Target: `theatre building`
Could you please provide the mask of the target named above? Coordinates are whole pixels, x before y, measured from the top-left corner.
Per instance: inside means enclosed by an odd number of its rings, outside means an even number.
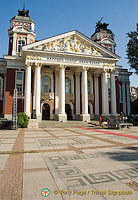
[[[99,115],[106,116],[114,116],[118,113],[122,112],[129,115],[130,113],[130,92],[129,77],[131,73],[116,64],[120,57],[114,53],[116,45],[114,39],[114,35],[112,31],[107,28],[108,24],[99,22],[96,25],[95,31],[90,38],[76,30],[64,33],[41,40],[36,41],[35,24],[33,20],[29,15],[29,11],[24,10],[18,11],[18,15],[14,16],[10,21],[10,27],[8,31],[9,37],[9,48],[8,55],[4,55],[0,60],[0,117],[12,118],[13,108],[13,93],[16,88],[18,92],[18,112],[25,112],[31,119],[32,113],[36,112],[36,118],[39,120],[57,120],[61,121],[72,120],[77,120],[88,121],[92,119],[97,119]]]

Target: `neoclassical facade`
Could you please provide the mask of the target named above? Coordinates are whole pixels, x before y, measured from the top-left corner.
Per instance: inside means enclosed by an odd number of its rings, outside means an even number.
[[[130,101],[129,78],[131,73],[116,64],[120,57],[115,54],[115,48],[114,35],[111,30],[107,29],[108,24],[102,23],[99,21],[96,25],[95,33],[90,38],[75,30],[42,40],[38,41],[35,41],[35,24],[29,15],[29,11],[22,10],[10,20],[9,39],[9,53],[0,60],[0,96],[1,116],[8,118],[12,118],[13,106],[13,92],[16,87],[18,94],[18,112],[24,112],[31,118],[36,117],[39,121],[44,120],[58,120],[64,122],[68,120],[76,120],[89,121],[92,119],[97,119],[99,115],[106,116],[114,116],[118,113],[123,112],[129,115],[130,113]]]

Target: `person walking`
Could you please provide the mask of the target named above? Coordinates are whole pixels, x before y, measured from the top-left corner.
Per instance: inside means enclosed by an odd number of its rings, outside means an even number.
[[[102,121],[102,117],[100,115],[99,120],[99,124],[101,127]]]

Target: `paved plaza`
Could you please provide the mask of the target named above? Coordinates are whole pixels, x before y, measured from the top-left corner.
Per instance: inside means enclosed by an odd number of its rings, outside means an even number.
[[[94,129],[90,127],[81,127],[71,128],[67,128],[43,128],[28,130],[9,131],[5,130],[0,130],[0,200],[72,200],[79,200],[83,199],[88,200],[108,200],[112,199],[119,200],[138,200],[138,162],[137,164],[138,156],[138,128],[134,127],[127,130],[120,130]]]

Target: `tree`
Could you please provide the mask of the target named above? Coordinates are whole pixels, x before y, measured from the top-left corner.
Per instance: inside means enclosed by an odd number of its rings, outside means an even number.
[[[129,38],[129,40],[127,46],[127,50],[126,50],[128,62],[131,68],[134,69],[135,69],[137,75],[138,73],[138,23],[137,25],[137,31],[132,32],[128,33],[127,34]]]

